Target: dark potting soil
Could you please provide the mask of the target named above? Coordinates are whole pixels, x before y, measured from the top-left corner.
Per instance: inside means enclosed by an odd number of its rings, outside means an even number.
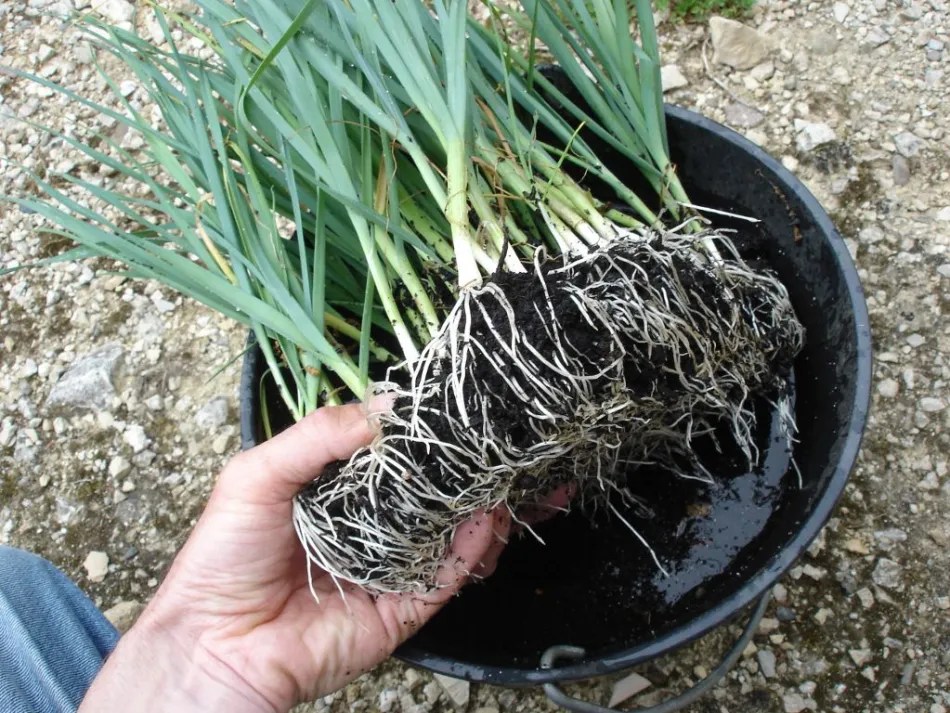
[[[658,569],[648,551],[618,519],[605,511],[593,515],[577,510],[535,527],[544,544],[527,534],[511,540],[493,577],[468,587],[413,638],[409,645],[433,655],[483,666],[536,667],[543,650],[555,644],[585,647],[589,661],[651,641],[692,618],[739,587],[747,574],[735,566],[744,550],[754,547],[782,506],[785,488],[797,487],[779,418],[765,399],[758,400],[759,429],[755,437],[762,454],[759,465],[750,471],[735,470],[735,455],[706,456],[705,464],[717,479],[712,484],[686,479],[661,469],[639,467],[626,473],[629,490],[646,505],[642,508],[618,506],[655,553],[667,574]]]
[[[658,300],[679,290],[689,295],[682,301],[667,301],[669,317],[687,320],[702,308],[716,315],[702,341],[684,346],[672,343],[647,347],[635,331],[625,335],[623,346],[626,357],[623,380],[627,393],[662,404],[673,404],[682,388],[681,380],[702,372],[698,359],[721,348],[727,336],[715,326],[727,324],[737,306],[746,319],[759,310],[759,296],[751,289],[747,295],[737,288],[725,292],[711,271],[688,257],[692,249],[668,252],[672,266],[660,263],[657,250],[666,250],[659,238],[652,249],[622,248],[636,253],[639,285],[642,299]],[[619,377],[606,369],[616,359],[616,345],[595,323],[584,317],[567,288],[584,284],[604,285],[602,275],[586,264],[565,273],[562,261],[555,258],[542,266],[546,287],[532,274],[498,273],[493,278],[494,286],[504,293],[522,337],[529,340],[540,354],[554,354],[559,349],[544,319],[550,312],[557,315],[559,338],[586,363],[584,373],[602,375],[586,382],[594,387],[593,403],[607,403]],[[530,449],[549,437],[526,419],[526,404],[510,385],[509,377],[521,378],[511,364],[498,365],[476,355],[470,359],[470,382],[482,385],[481,400],[468,403],[472,429],[479,432],[483,417],[513,448]],[[400,502],[402,480],[385,479],[377,483],[375,498],[360,494],[330,501],[321,495],[341,473],[333,467],[300,494],[304,502],[320,503],[326,514],[338,523],[336,535],[359,547],[360,537],[349,537],[346,512],[365,511],[377,526],[412,539],[432,536],[419,532],[418,522],[390,503]],[[665,558],[672,562],[677,554],[666,545],[689,549],[680,526],[684,521],[684,498],[698,498],[693,481],[641,468],[629,484],[631,492],[658,513],[654,517],[637,519]],[[746,460],[729,450],[730,435],[723,427],[714,439],[687,441],[685,424],[676,410],[666,430],[681,429],[693,461],[667,458],[659,462],[688,472],[699,463],[720,478]],[[752,392],[770,396],[783,385],[795,355],[790,344],[782,342],[780,325],[771,325],[760,314],[755,321],[762,336],[748,345],[769,355],[765,362],[773,367],[746,384]],[[408,454],[438,491],[451,497],[462,495],[470,486],[464,470],[435,456],[427,443],[407,443]],[[478,302],[484,316],[471,320],[471,338],[485,344],[511,341],[509,316],[498,302],[489,298]],[[538,498],[565,476],[563,469],[540,475],[516,475],[508,490],[510,504]],[[455,439],[445,413],[439,412],[445,403],[444,383],[423,402],[428,426],[437,440],[450,444]],[[390,567],[389,558],[374,557],[368,544],[363,569],[349,572],[354,576],[378,576]],[[569,420],[577,405],[564,402],[553,407]],[[624,422],[607,424],[622,439],[631,426]],[[652,560],[642,549],[633,558],[641,566],[653,567]],[[469,462],[472,472],[484,472],[496,462]],[[603,567],[629,574],[632,568],[607,560]],[[651,617],[657,615],[660,603],[643,602]],[[624,543],[634,545],[637,538],[623,528]],[[552,371],[545,376],[552,384],[565,379]],[[595,517],[591,520],[592,532],[607,526]],[[650,415],[659,424],[670,418],[661,412]],[[412,407],[407,400],[396,404],[396,411]],[[433,512],[444,506],[434,500],[427,507]],[[446,363],[433,369],[434,373],[449,370]],[[623,476],[610,477],[622,487]],[[691,573],[703,569],[691,566],[683,570]],[[643,572],[634,572],[638,581],[644,580]],[[573,393],[566,380],[564,394]],[[551,548],[563,556],[561,545]],[[603,581],[603,571],[593,576]],[[620,296],[630,295],[623,286]]]

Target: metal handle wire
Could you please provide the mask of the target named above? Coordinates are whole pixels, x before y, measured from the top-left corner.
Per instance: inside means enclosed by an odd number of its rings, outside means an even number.
[[[758,600],[742,633],[725,655],[719,665],[702,680],[679,695],[650,707],[637,709],[637,713],[673,713],[698,700],[720,681],[736,663],[752,638],[766,610],[771,594],[770,589]],[[543,689],[550,700],[565,709],[574,713],[617,713],[616,709],[580,700],[566,694],[554,683],[543,684]],[[559,659],[579,660],[586,654],[585,650],[581,647],[558,645],[547,649],[541,657],[541,669],[552,669]]]

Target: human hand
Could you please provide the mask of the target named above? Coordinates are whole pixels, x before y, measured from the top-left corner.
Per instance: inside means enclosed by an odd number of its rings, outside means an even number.
[[[153,711],[226,710],[230,713],[289,710],[294,704],[334,691],[385,659],[446,603],[472,574],[484,576],[493,570],[510,528],[510,515],[504,507],[476,517],[458,529],[438,579],[441,587],[428,594],[371,596],[354,585],[342,584],[342,593],[327,574],[315,570],[312,584],[321,601],[315,603],[308,584],[305,555],[296,538],[291,517],[293,496],[333,461],[343,459],[372,440],[374,430],[359,404],[321,409],[269,441],[234,458],[222,472],[196,528],[176,558],[162,586],[135,626],[122,638],[88,693],[79,711]]]

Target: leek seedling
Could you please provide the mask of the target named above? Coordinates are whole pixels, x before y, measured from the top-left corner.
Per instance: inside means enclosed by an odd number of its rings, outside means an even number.
[[[197,0],[201,15],[170,18],[203,44],[201,56],[184,54],[173,40],[166,14],[156,11],[168,48],[157,48],[134,33],[88,20],[98,43],[132,70],[163,117],[154,127],[126,101],[118,112],[36,78],[111,117],[144,138],[143,153],[113,156],[68,136],[64,141],[148,188],[146,199],[65,175],[69,190],[36,178],[48,200],[18,198],[86,248],[121,260],[135,276],[156,278],[252,327],[279,392],[295,419],[339,398],[341,390],[364,397],[373,372],[398,398],[376,441],[304,489],[295,501],[294,522],[311,564],[376,592],[429,588],[456,525],[481,508],[531,504],[558,483],[573,480],[620,515],[610,496],[627,497],[613,467],[620,457],[703,472],[691,446],[697,437],[715,435],[723,424],[750,460],[755,460],[751,398],[777,391],[803,337],[784,290],[772,275],[745,266],[727,237],[707,231],[685,206],[690,203],[668,158],[655,33],[647,1],[636,2],[641,43],[630,38],[628,5],[604,0],[527,0],[508,14],[553,54],[574,90],[567,92],[539,68],[532,46],[520,55],[506,44],[499,26],[476,24],[461,0],[240,0]],[[641,197],[604,163],[597,141],[641,171],[655,195]],[[123,213],[121,222],[74,199],[72,189],[84,190]],[[580,185],[577,171],[612,193],[609,202]],[[680,232],[664,228],[664,220],[684,223]]]

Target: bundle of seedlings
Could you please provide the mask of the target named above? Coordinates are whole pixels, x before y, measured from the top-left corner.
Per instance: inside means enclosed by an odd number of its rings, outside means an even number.
[[[729,239],[699,221],[668,159],[655,32],[648,0],[636,1],[639,44],[630,36],[631,15],[626,3],[598,0],[527,0],[479,25],[461,0],[428,4],[415,0],[266,0],[233,3],[199,0],[200,15],[156,14],[167,43],[161,48],[130,32],[87,19],[89,34],[133,71],[160,115],[155,122],[115,91],[119,109],[96,104],[40,78],[33,78],[113,119],[144,139],[142,152],[128,152],[103,135],[97,145],[64,135],[60,140],[138,184],[136,191],[101,186],[72,175],[34,178],[50,200],[19,199],[91,253],[116,258],[135,276],[157,279],[246,324],[254,331],[276,388],[296,420],[320,406],[383,390],[397,394],[375,441],[307,486],[295,499],[294,522],[311,564],[375,592],[424,590],[432,586],[455,528],[480,510],[506,505],[514,515],[565,482],[578,484],[584,501],[605,506],[623,520],[625,488],[617,461],[662,465],[690,477],[708,477],[693,447],[698,439],[729,439],[754,463],[755,399],[768,397],[782,408],[786,379],[804,336],[783,287],[768,270],[749,267]],[[631,165],[651,189],[641,197],[603,161],[604,145]],[[550,51],[571,91],[537,63],[539,45]],[[168,25],[177,25],[200,50],[185,54]],[[524,52],[513,50],[505,32],[518,27],[528,38]],[[92,207],[75,192],[91,194],[103,207]]]

